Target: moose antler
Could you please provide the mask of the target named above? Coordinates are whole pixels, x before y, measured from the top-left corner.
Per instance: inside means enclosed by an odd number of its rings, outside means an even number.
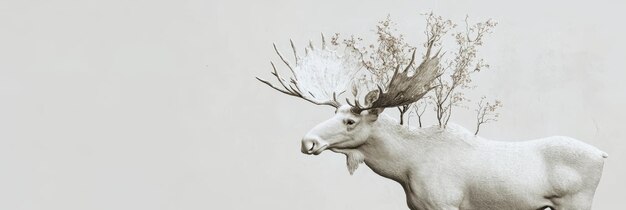
[[[439,76],[440,76],[439,65],[440,56],[438,51],[432,58],[430,55],[432,45],[429,45],[425,58],[417,68],[412,76],[409,76],[409,70],[413,63],[415,58],[415,54],[416,50],[413,51],[411,59],[409,63],[402,72],[399,73],[400,65],[397,66],[389,83],[386,88],[387,92],[384,92],[382,87],[378,86],[378,90],[373,90],[365,96],[367,103],[368,101],[367,107],[362,107],[357,98],[352,105],[346,98],[347,103],[352,106],[352,112],[359,113],[362,111],[377,108],[381,108],[394,107],[406,105],[416,102],[421,99],[426,93],[436,87],[431,87],[432,81]]]
[[[260,81],[274,89],[282,93],[303,99],[317,105],[328,105],[336,108],[341,105],[337,100],[337,96],[345,92],[346,88],[356,73],[362,66],[359,58],[360,54],[353,52],[352,49],[346,48],[345,52],[341,55],[336,51],[329,48],[326,43],[322,33],[322,48],[318,49],[314,48],[311,42],[305,49],[305,56],[301,57],[297,55],[295,46],[290,39],[290,43],[295,57],[295,66],[292,66],[282,55],[274,44],[274,48],[279,57],[292,73],[293,77],[285,79],[279,74],[273,62],[270,62],[273,69],[272,75],[274,75],[282,88],[280,88],[265,80],[255,77]]]

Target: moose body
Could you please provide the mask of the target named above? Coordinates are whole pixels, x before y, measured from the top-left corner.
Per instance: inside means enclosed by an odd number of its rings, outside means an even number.
[[[488,140],[475,136],[460,126],[451,125],[446,128],[433,127],[411,130],[398,124],[395,120],[374,111],[359,114],[351,113],[349,105],[338,109],[336,116],[312,129],[302,140],[302,152],[306,154],[318,154],[327,149],[347,155],[349,172],[354,172],[359,163],[363,162],[378,174],[399,182],[404,189],[408,205],[412,210],[433,209],[506,209],[535,210],[549,207],[553,209],[590,209],[594,193],[601,176],[605,153],[592,146],[568,137],[554,137],[518,142],[504,142]]]

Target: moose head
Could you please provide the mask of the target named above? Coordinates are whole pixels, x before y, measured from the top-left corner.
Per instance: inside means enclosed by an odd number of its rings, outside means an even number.
[[[303,137],[301,147],[302,153],[318,155],[323,151],[327,149],[338,149],[355,148],[366,142],[372,129],[373,124],[377,119],[381,109],[371,109],[357,114],[351,111],[352,107],[348,105],[343,105],[337,109],[335,116],[319,124],[313,128]]]

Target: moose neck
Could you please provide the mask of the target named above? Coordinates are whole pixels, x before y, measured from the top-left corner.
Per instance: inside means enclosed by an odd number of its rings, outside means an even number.
[[[409,169],[415,169],[420,170],[423,161],[428,161],[426,157],[436,148],[444,146],[447,147],[454,145],[463,146],[464,142],[454,138],[448,138],[445,129],[441,129],[437,126],[428,128],[413,130],[401,125],[395,120],[382,113],[372,127],[373,129],[367,142],[355,150],[363,157],[364,162],[375,172],[380,175],[404,184],[407,180]]]
[[[407,155],[409,151],[419,153],[420,151],[413,150],[421,147],[412,144],[420,144],[423,142],[412,141],[414,134],[409,133],[408,129],[399,124],[394,120],[382,113],[372,127],[371,133],[367,142],[357,149],[363,154],[365,164],[379,175],[389,178],[402,183],[407,172],[409,164]]]

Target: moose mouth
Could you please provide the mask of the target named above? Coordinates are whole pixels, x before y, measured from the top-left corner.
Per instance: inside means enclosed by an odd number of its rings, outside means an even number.
[[[325,145],[319,148],[314,150],[314,148],[311,148],[311,152],[310,154],[318,155],[322,153],[323,151],[327,149],[328,145]]]
[[[321,153],[329,147],[329,143],[323,140],[316,136],[305,136],[302,141],[301,148],[301,152],[305,154],[311,155],[311,154],[315,155],[319,155]]]
[[[303,144],[302,147],[302,153],[309,155],[318,155],[320,154],[330,146],[328,144],[324,144],[320,146],[319,144],[315,144],[309,145]]]

